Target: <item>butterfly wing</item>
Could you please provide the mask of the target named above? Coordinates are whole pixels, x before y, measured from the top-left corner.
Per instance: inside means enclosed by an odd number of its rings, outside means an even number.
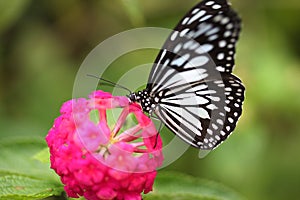
[[[156,108],[155,113],[164,123],[168,128],[185,141],[192,145],[201,149],[212,149],[227,138],[230,133],[234,130],[237,121],[241,114],[244,97],[244,88],[241,82],[238,78],[231,74],[234,64],[235,44],[238,38],[241,21],[235,12],[231,9],[226,0],[219,0],[209,1],[205,0],[197,5],[189,12],[183,18],[170,35],[160,52],[156,60],[149,77],[147,88],[151,97],[155,98]]]
[[[179,57],[184,55],[185,53],[189,55],[189,60],[202,54],[208,53],[214,61],[217,70],[221,72],[231,72],[234,65],[235,45],[238,39],[241,26],[241,21],[237,14],[231,9],[226,0],[216,0],[212,1],[204,0],[189,11],[182,19],[174,29],[166,41],[158,55],[153,66],[148,80],[148,84],[147,88],[151,88],[157,81],[162,70],[162,66],[166,64],[169,60],[174,60]]]
[[[244,87],[239,79],[232,74],[224,73],[222,76],[222,80],[191,82],[187,84],[176,85],[167,90],[161,91],[162,98],[159,101],[156,108],[155,113],[163,122],[167,127],[182,139],[195,147],[206,150],[215,148],[219,144],[227,138],[234,129],[242,111],[242,106],[244,99]]]

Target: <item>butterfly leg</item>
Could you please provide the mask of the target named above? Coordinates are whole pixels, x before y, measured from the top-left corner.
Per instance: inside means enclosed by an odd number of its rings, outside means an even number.
[[[162,122],[160,122],[159,128],[157,134],[156,133],[156,138],[155,143],[153,147],[155,150],[157,143],[159,133],[162,129]]]
[[[150,116],[150,118],[155,120],[158,121],[162,121],[160,119],[154,116]]]

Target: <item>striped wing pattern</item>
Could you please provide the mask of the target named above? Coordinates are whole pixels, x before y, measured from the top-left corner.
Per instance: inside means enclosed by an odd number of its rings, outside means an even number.
[[[232,70],[234,65],[235,45],[238,39],[240,30],[240,19],[235,12],[231,9],[226,0],[204,0],[187,13],[175,28],[161,49],[150,74],[146,90],[156,106],[154,112],[161,121],[173,132],[183,140],[195,147],[208,150],[214,148],[227,138],[235,128],[238,120],[241,115],[245,89],[240,79],[232,74]]]

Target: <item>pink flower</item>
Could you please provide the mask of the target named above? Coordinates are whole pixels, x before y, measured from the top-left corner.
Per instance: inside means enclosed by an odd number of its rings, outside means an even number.
[[[116,97],[102,91],[96,91],[91,94],[89,99],[83,99],[71,100],[63,104],[60,111],[61,115],[55,121],[46,138],[47,143],[50,149],[50,154],[51,168],[55,170],[60,177],[66,191],[69,197],[77,198],[83,196],[87,199],[91,200],[112,199],[121,199],[130,200],[141,199],[141,192],[147,193],[151,191],[156,175],[156,169],[162,165],[163,158],[162,151],[162,142],[151,120],[142,112],[141,108],[138,104],[132,103],[125,97]],[[112,123],[115,111],[121,111],[115,124]]]

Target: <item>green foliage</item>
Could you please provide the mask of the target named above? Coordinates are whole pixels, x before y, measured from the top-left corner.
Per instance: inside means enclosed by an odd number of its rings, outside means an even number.
[[[46,180],[41,180],[37,178],[28,177],[23,175],[15,174],[11,174],[9,175],[4,175],[0,176],[0,199],[7,200],[12,200],[10,199],[19,200],[23,200],[40,199],[45,198],[50,196],[59,195],[63,192],[60,184]]]
[[[49,148],[45,148],[33,156],[33,158],[43,163],[48,163],[50,162],[49,157],[50,159],[50,155]]]
[[[12,139],[0,142],[0,149],[1,147],[0,156],[1,160],[0,165],[0,199],[9,200],[16,200],[23,199],[21,200],[40,199],[52,196],[59,196],[63,192],[63,188],[56,174],[49,168],[49,156],[48,149],[45,149],[45,144],[43,140],[34,140],[31,138],[24,138],[20,139]]]
[[[23,138],[21,139],[11,139],[6,141],[0,142],[0,149],[1,147],[0,155],[1,159],[0,166],[0,170],[12,173],[25,174],[29,176],[37,177],[41,177],[48,178],[54,181],[58,181],[57,177],[54,172],[50,168],[49,163],[43,163],[33,158],[35,155],[46,147],[44,140],[34,140],[31,138]],[[47,158],[40,158],[44,160],[49,158],[48,154],[44,154]]]
[[[189,176],[178,172],[159,172],[156,181],[155,180],[154,192],[145,195],[145,200],[160,199],[167,199],[165,198],[180,200],[188,200],[192,199],[207,200],[239,200],[244,199],[235,192],[221,184],[214,182],[206,180],[200,179],[196,177]]]

